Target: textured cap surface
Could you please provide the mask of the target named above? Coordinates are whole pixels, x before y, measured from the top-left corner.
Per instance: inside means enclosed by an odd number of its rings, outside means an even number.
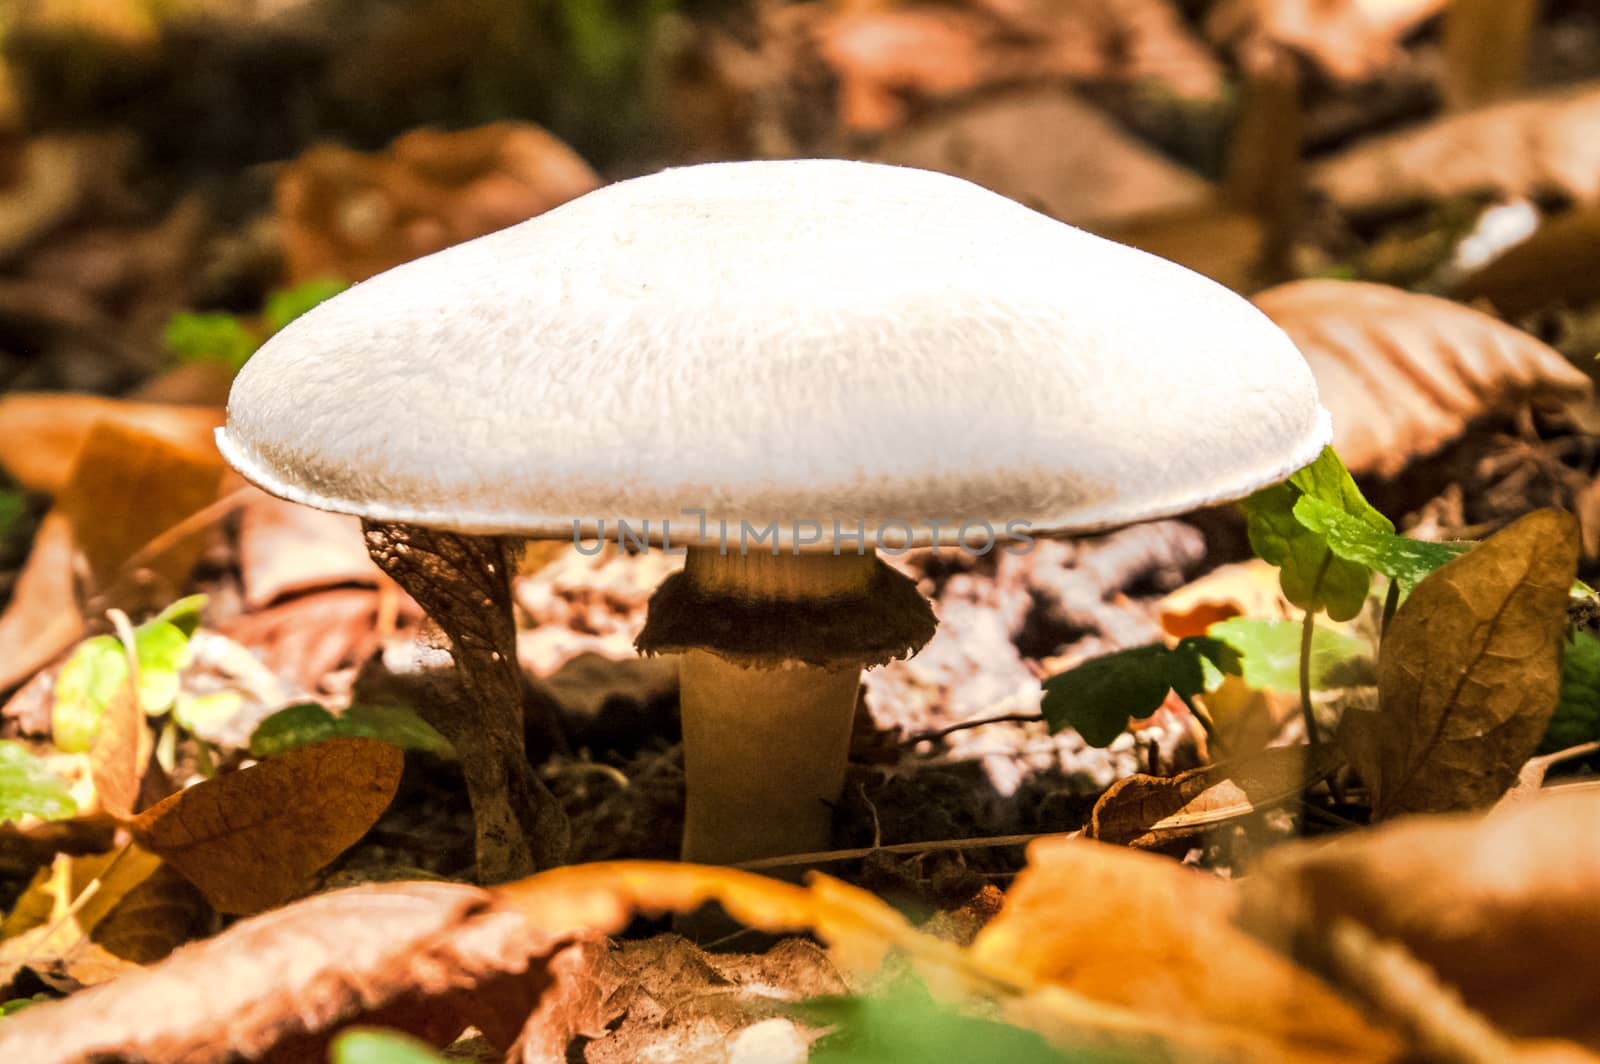
[[[699,538],[694,509],[706,512],[706,539],[716,541],[719,520],[761,529],[777,521],[781,542],[865,530],[866,544],[956,542],[962,521],[985,521],[1002,536],[1009,521],[1035,532],[1108,527],[1241,496],[1310,462],[1330,436],[1308,367],[1287,338],[1246,300],[1184,268],[1064,225],[958,178],[910,169],[830,159],[690,166],[608,186],[529,221],[390,270],[318,306],[268,341],[236,378],[218,445],[235,468],[269,492],[323,509],[460,530],[565,537],[649,521],[652,540],[669,518],[673,546]]]

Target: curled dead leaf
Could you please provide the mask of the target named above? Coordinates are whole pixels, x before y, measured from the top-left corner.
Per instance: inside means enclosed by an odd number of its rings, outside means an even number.
[[[1600,885],[1600,849],[1586,843],[1600,836],[1600,793],[1546,797],[1487,815],[1418,816],[1332,840],[1289,844],[1272,851],[1242,884],[1241,920],[1269,943],[1288,944],[1347,917],[1382,939],[1402,943],[1477,1010],[1504,1030],[1522,1037],[1568,1038],[1600,1050],[1600,986],[1586,975],[1600,946],[1600,910],[1593,902]]]
[[[181,949],[166,961],[57,1002],[32,1007],[0,1023],[0,1059],[35,1064],[75,1064],[112,1058],[162,1063],[236,1059],[271,1062],[325,1060],[324,1044],[336,1027],[359,1022],[402,1029],[436,1045],[446,1044],[468,1026],[477,1027],[495,1046],[507,1051],[550,981],[544,963],[576,938],[534,932],[516,914],[495,910],[486,891],[453,883],[390,883],[330,892],[242,922],[215,938]]]
[[[125,429],[156,436],[188,451],[203,452],[213,449],[213,432],[224,420],[223,411],[217,407],[166,404],[113,399],[84,394],[22,393],[0,398],[0,464],[18,484],[30,490],[56,495],[64,489],[94,425],[102,420]]]
[[[1352,81],[1369,77],[1394,59],[1400,39],[1447,5],[1449,0],[1287,0],[1223,0],[1208,16],[1207,33],[1215,42],[1232,44],[1264,42],[1300,51],[1337,79]]]
[[[1199,835],[1219,824],[1276,806],[1301,794],[1305,788],[1335,771],[1345,758],[1327,745],[1276,747],[1217,765],[1200,767],[1166,778],[1137,774],[1115,782],[1096,802],[1087,836],[1105,842],[1139,848],[1153,848]]]
[[[1311,167],[1309,184],[1346,211],[1359,212],[1456,197],[1487,195],[1503,198],[1529,198],[1553,193],[1585,204],[1600,200],[1600,88],[1590,82],[1557,92],[1456,114],[1413,128],[1366,140]]]
[[[976,962],[1023,985],[1075,991],[1102,1003],[1141,1014],[1151,1026],[1176,1032],[1182,1045],[1226,1059],[1245,1061],[1387,1061],[1398,1053],[1394,1037],[1368,1024],[1357,1009],[1316,978],[1255,941],[1232,924],[1233,893],[1229,884],[1161,858],[1085,840],[1039,840],[1028,847],[1028,868],[1018,876],[998,917],[980,932],[971,950]]]
[[[1380,649],[1378,669],[1380,704],[1377,712],[1347,709],[1338,737],[1369,789],[1375,817],[1483,808],[1497,800],[1512,784],[1544,734],[1558,697],[1568,598],[1578,561],[1578,528],[1572,516],[1545,509],[1526,516],[1418,583],[1387,627]]]
[[[398,786],[404,756],[398,748],[375,739],[333,739],[300,747],[243,770],[201,782],[158,803],[126,825],[141,845],[162,857],[198,887],[215,908],[224,913],[252,913],[283,903],[308,887],[314,874],[364,835],[388,805]]]
[[[1311,365],[1323,403],[1333,415],[1335,445],[1347,467],[1358,474],[1396,475],[1413,459],[1425,456],[1463,433],[1471,420],[1525,402],[1560,402],[1588,395],[1590,380],[1557,352],[1527,333],[1452,301],[1377,284],[1330,280],[1305,280],[1274,287],[1255,296],[1256,305],[1289,334]]]
[[[310,149],[280,173],[276,190],[276,210],[282,226],[289,276],[294,283],[329,276],[358,281],[404,262],[529,218],[600,186],[599,178],[573,150],[541,128],[523,123],[504,122],[457,132],[415,130],[395,140],[386,152],[368,155],[332,145]]]

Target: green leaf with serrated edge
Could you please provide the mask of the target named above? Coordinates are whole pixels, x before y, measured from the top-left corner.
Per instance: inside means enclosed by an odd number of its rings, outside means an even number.
[[[181,598],[170,604],[152,619],[155,622],[164,622],[178,628],[187,638],[191,638],[198,629],[202,613],[209,601],[205,594],[196,594]]]
[[[56,682],[52,707],[52,738],[56,747],[63,752],[86,752],[94,745],[106,707],[127,681],[127,664],[121,644],[114,636],[102,635],[89,638],[80,643],[64,664]]]
[[[787,1012],[808,1025],[833,1028],[811,1047],[810,1064],[923,1064],[928,1061],[960,1061],[964,1064],[1067,1064],[1132,1060],[1100,1051],[1070,1051],[1054,1047],[1038,1033],[988,1018],[968,1015],[933,999],[920,981],[905,977],[884,989],[865,996],[833,996],[814,998],[788,1007]]]
[[[1316,498],[1381,531],[1393,533],[1393,523],[1368,504],[1331,446],[1325,449],[1315,462],[1294,474],[1287,482],[1259,491],[1242,502],[1251,547],[1259,557],[1280,568],[1280,581],[1286,598],[1299,607],[1313,612],[1324,609],[1335,620],[1351,619],[1360,611],[1370,585],[1370,571],[1364,566],[1339,557],[1331,551],[1323,535],[1307,527],[1295,516],[1295,506],[1302,497]]]
[[[1045,681],[1041,710],[1053,732],[1073,726],[1090,745],[1104,748],[1126,729],[1127,721],[1152,715],[1164,702],[1169,691],[1175,691],[1186,700],[1216,685],[1224,672],[1237,674],[1241,666],[1236,652],[1222,641],[1208,637],[1187,637],[1171,648],[1161,643],[1135,647],[1094,658]]]
[[[375,738],[407,750],[427,752],[446,757],[453,756],[453,750],[448,741],[410,709],[401,706],[356,704],[336,716],[317,703],[301,703],[279,710],[262,721],[251,736],[249,748],[252,757],[264,758],[310,743],[332,738]]]
[[[1243,681],[1253,689],[1298,693],[1302,624],[1296,621],[1235,617],[1210,625],[1207,634],[1223,641],[1240,654]],[[1310,668],[1312,688],[1375,682],[1373,651],[1365,641],[1327,628],[1318,628],[1314,631]]]
[[[1353,517],[1320,499],[1307,496],[1298,500],[1294,507],[1295,518],[1306,527],[1322,536],[1330,549],[1341,558],[1373,569],[1397,581],[1406,593],[1435,570],[1469,550],[1473,543],[1433,543],[1383,531]]]
[[[27,815],[46,820],[63,820],[76,815],[77,807],[66,782],[59,777],[42,761],[17,742],[0,740],[0,821],[17,821]]]
[[[348,288],[349,282],[334,278],[312,278],[290,288],[274,291],[268,295],[263,312],[263,319],[269,331],[275,333],[306,312]]]
[[[329,1064],[448,1064],[447,1060],[424,1043],[397,1031],[374,1028],[350,1028],[337,1035],[329,1045]]]

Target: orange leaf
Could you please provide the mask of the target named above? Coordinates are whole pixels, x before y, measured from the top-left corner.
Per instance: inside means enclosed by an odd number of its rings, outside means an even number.
[[[0,398],[0,464],[23,488],[55,495],[65,487],[93,426],[103,420],[122,428],[159,437],[176,446],[201,453],[212,449],[213,430],[224,422],[224,412],[218,407],[163,404],[112,399],[76,393],[22,393]]]
[[[1307,279],[1261,292],[1253,301],[1294,339],[1316,376],[1322,402],[1333,415],[1335,447],[1352,472],[1394,476],[1413,458],[1423,457],[1463,433],[1471,420],[1527,400],[1558,401],[1588,395],[1590,380],[1555,351],[1532,336],[1483,313],[1448,300],[1364,282]]]
[[[167,798],[127,824],[141,844],[173,865],[201,890],[214,907],[225,913],[250,913],[278,905],[304,890],[315,873],[363,836],[387,807],[397,788],[403,764],[402,751],[384,742],[365,739],[335,739],[304,746],[240,771],[205,781]]]

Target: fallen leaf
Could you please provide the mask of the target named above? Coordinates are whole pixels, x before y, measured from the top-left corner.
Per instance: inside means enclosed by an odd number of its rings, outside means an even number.
[[[49,769],[43,761],[32,754],[20,742],[0,741],[0,821],[18,821],[31,817],[47,820],[62,820],[74,816],[78,809],[66,782]]]
[[[1582,307],[1600,297],[1600,208],[1584,207],[1561,214],[1543,224],[1529,238],[1513,245],[1454,284],[1449,295],[1463,301],[1486,300],[1507,317],[1520,318],[1552,306]]]
[[[52,511],[43,518],[27,558],[13,588],[12,599],[0,616],[0,690],[15,686],[72,645],[84,632],[84,622],[78,611],[74,578],[75,552],[70,521],[63,515]]]
[[[209,911],[192,886],[162,865],[157,857],[135,847],[110,853],[78,857],[58,855],[51,867],[40,871],[13,908],[0,931],[0,987],[8,986],[23,967],[58,975],[85,986],[104,982],[135,968],[157,962],[201,930]]]
[[[1167,635],[1176,638],[1206,634],[1212,624],[1238,616],[1264,619],[1297,620],[1302,614],[1283,597],[1277,568],[1262,559],[1254,558],[1248,561],[1220,566],[1162,598],[1157,606],[1160,623]]]
[[[1321,400],[1333,416],[1335,447],[1351,472],[1389,477],[1463,433],[1472,420],[1528,402],[1558,403],[1589,395],[1590,380],[1557,352],[1527,333],[1452,301],[1377,284],[1331,280],[1305,280],[1279,286],[1258,294],[1253,302],[1289,334],[1313,370]]]
[[[139,704],[138,670],[132,647],[119,643],[118,649],[126,656],[120,680],[107,693],[93,746],[90,750],[90,770],[100,807],[117,820],[126,820],[136,812],[141,785],[154,747],[154,737]]]
[[[1170,161],[1118,127],[1109,117],[1060,86],[1042,86],[979,99],[906,128],[873,149],[873,160],[939,171],[962,177],[1061,220],[1090,227],[1140,215],[1196,207],[1212,195],[1211,183]]]
[[[1195,206],[1118,219],[1086,226],[1098,234],[1177,263],[1206,276],[1238,292],[1249,292],[1259,287],[1258,275],[1266,246],[1266,229],[1259,219],[1216,198]]]
[[[297,283],[327,276],[359,281],[398,264],[530,218],[600,186],[599,178],[573,150],[542,128],[524,123],[502,122],[462,131],[415,130],[395,140],[386,153],[366,154],[335,146],[313,147],[280,171],[275,196],[290,280]]]
[[[1600,849],[1582,843],[1600,836],[1600,794],[1550,797],[1489,814],[1410,818],[1331,840],[1287,844],[1272,851],[1242,883],[1241,920],[1267,942],[1283,945],[1343,917],[1354,920],[1381,939],[1401,943],[1460,993],[1467,1004],[1505,1031],[1523,1037],[1563,1037],[1600,1049],[1600,984],[1586,976],[1600,947],[1600,910],[1593,902],[1600,885]]]
[[[111,1057],[167,1062],[245,1059],[275,1064],[325,1060],[325,1040],[341,1026],[360,1023],[394,1027],[441,1046],[472,1025],[504,1052],[549,982],[544,960],[581,936],[534,932],[518,915],[495,909],[487,891],[454,883],[388,883],[329,892],[239,923],[215,938],[186,947],[158,965],[7,1018],[0,1026],[0,1059],[37,1064],[82,1064]]]
[[[94,423],[84,440],[68,483],[55,503],[72,525],[75,546],[85,561],[90,589],[103,593],[124,579],[123,567],[134,552],[217,498],[224,467],[220,456],[209,439],[203,449],[177,444],[161,436],[107,421]],[[139,570],[145,579],[160,582],[158,597],[167,602],[175,598],[203,548],[203,528],[144,558]]]
[[[1365,212],[1428,201],[1474,196],[1514,199],[1559,195],[1587,205],[1600,197],[1600,90],[1592,81],[1548,94],[1448,116],[1411,129],[1368,139],[1308,168],[1309,185],[1348,212]]]
[[[1186,1045],[1202,1046],[1217,1058],[1244,1061],[1389,1061],[1398,1055],[1394,1036],[1369,1025],[1357,1010],[1325,984],[1246,935],[1230,921],[1235,898],[1229,884],[1155,856],[1088,841],[1047,839],[1029,844],[1027,868],[1017,876],[999,916],[979,934],[971,949],[975,961],[1022,984],[1065,989],[1140,1015],[1155,1029],[1180,1032]]]
[[[1086,835],[1107,843],[1149,849],[1198,836],[1220,824],[1271,808],[1300,795],[1307,787],[1334,772],[1344,761],[1343,755],[1324,744],[1316,747],[1300,746],[1277,747],[1217,765],[1198,767],[1168,778],[1138,774],[1116,781],[1096,802]]]
[[[63,491],[93,427],[102,420],[123,429],[155,436],[186,451],[204,452],[213,448],[213,431],[224,423],[224,413],[221,407],[166,404],[112,399],[84,394],[20,393],[0,398],[0,465],[23,488],[53,495]]]
[[[1542,738],[1558,699],[1568,593],[1577,568],[1578,532],[1571,515],[1547,509],[1526,516],[1420,582],[1388,624],[1380,649],[1378,671],[1380,702],[1378,711],[1349,710],[1338,735],[1370,792],[1375,817],[1481,808],[1494,802],[1511,784]]]
[[[388,806],[398,785],[404,755],[394,746],[371,739],[335,739],[299,748],[245,769],[203,781],[160,802],[127,824],[139,843],[168,862],[200,889],[215,908],[224,913],[251,913],[283,903],[305,889],[316,872],[362,837]]]
[[[255,611],[281,598],[320,588],[344,584],[378,585],[382,576],[368,554],[357,517],[326,512],[282,500],[258,491],[252,491],[239,511],[238,560],[246,605]]]
[[[385,592],[361,588],[333,588],[283,600],[259,611],[243,614],[222,626],[220,632],[236,645],[249,648],[266,668],[300,690],[317,691],[329,673],[345,665],[360,664],[378,650],[383,636],[378,627]],[[409,597],[395,591],[397,604],[405,616],[414,618],[421,613]]]
[[[1207,33],[1217,43],[1266,42],[1295,49],[1309,57],[1333,77],[1351,82],[1369,77],[1396,58],[1397,46],[1405,35],[1446,6],[1450,0],[1223,0],[1208,16]]]

